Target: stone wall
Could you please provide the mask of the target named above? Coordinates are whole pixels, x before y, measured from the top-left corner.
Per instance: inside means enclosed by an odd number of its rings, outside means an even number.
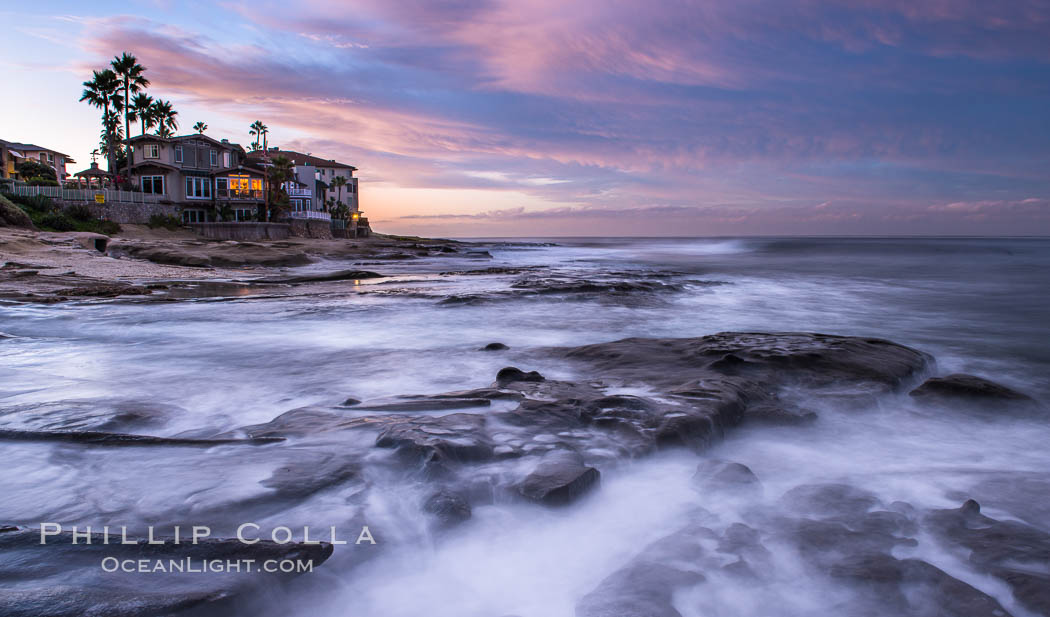
[[[261,240],[284,240],[290,236],[290,225],[281,223],[231,222],[221,222],[219,223],[192,223],[187,225],[199,235],[206,238],[220,240],[248,241]]]
[[[121,224],[147,224],[151,216],[155,215],[181,217],[180,207],[174,204],[154,203],[133,203],[113,202],[98,204],[93,201],[70,201],[59,199],[53,199],[54,203],[63,208],[74,204],[87,206],[97,217]]]
[[[330,221],[318,219],[292,219],[288,219],[290,227],[290,233],[292,237],[323,239],[333,239]]]

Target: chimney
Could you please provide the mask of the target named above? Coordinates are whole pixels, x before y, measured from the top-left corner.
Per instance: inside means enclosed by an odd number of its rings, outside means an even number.
[[[225,138],[224,137],[221,141],[221,143],[226,144],[230,143],[229,142],[229,140]]]

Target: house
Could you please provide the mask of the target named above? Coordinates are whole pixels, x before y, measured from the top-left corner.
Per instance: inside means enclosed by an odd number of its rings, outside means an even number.
[[[322,192],[315,188],[313,197],[316,210],[324,210],[323,205],[328,197],[341,201],[349,207],[351,213],[359,212],[358,180],[353,174],[358,168],[340,162],[294,151],[274,147],[266,150],[259,150],[248,153],[250,159],[265,161],[281,156],[291,161],[295,167],[297,179],[304,184],[312,184],[308,175],[312,170],[315,179],[320,181],[326,190]],[[346,178],[346,184],[340,189],[333,186],[333,180],[337,177]],[[301,175],[299,169],[305,170]]]
[[[34,160],[46,165],[55,170],[57,180],[60,184],[64,184],[68,176],[65,165],[76,162],[70,156],[60,152],[32,144],[0,140],[0,177],[21,180],[27,180],[20,177],[17,171],[18,165],[25,160]]]
[[[201,134],[194,134],[167,138],[154,135],[141,135],[132,138],[132,168],[131,177],[133,184],[144,192],[163,195],[172,202],[180,206],[183,221],[189,223],[229,220],[241,221],[254,219],[265,202],[266,172],[258,161],[249,159],[241,146],[224,139],[220,141]]]

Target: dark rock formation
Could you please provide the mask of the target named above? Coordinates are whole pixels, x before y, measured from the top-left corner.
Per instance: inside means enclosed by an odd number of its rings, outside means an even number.
[[[760,488],[760,482],[750,468],[745,465],[734,462],[714,459],[704,461],[699,464],[692,480],[698,487],[706,491],[720,492],[745,490],[752,491]]]
[[[1031,407],[1036,405],[1036,401],[1027,395],[983,378],[964,374],[954,374],[944,377],[936,377],[928,379],[921,385],[908,393],[913,397],[923,402],[937,404],[962,403],[999,407],[1007,405],[1016,405]]]
[[[565,451],[557,451],[544,458],[541,462],[525,479],[519,487],[520,494],[528,499],[547,505],[567,505],[596,487],[600,479],[600,474],[597,469],[584,465],[582,457],[574,453]]]
[[[497,383],[502,385],[515,382],[539,382],[544,381],[544,377],[535,371],[525,372],[515,367],[507,367],[500,370],[497,374],[496,379]]]
[[[359,270],[342,270],[338,271],[320,274],[277,277],[269,277],[253,279],[247,282],[269,284],[295,284],[352,280],[362,280],[380,278],[385,276],[375,272]]]
[[[486,345],[480,350],[485,351],[498,351],[510,349],[507,345],[498,342],[494,342]]]
[[[1029,609],[1044,615],[1050,615],[1050,571],[1046,568],[1050,562],[1050,534],[1041,530],[1016,521],[1001,521],[983,515],[979,503],[969,499],[959,509],[934,510],[923,520],[939,538],[948,544],[961,546],[969,551],[969,561],[979,569],[1004,581],[1011,587],[1016,598]]]
[[[434,517],[438,528],[443,529],[453,527],[470,519],[472,512],[470,504],[463,496],[449,490],[441,490],[428,497],[423,505],[423,511]]]
[[[227,600],[248,592],[264,581],[287,578],[296,574],[265,573],[260,570],[250,572],[181,573],[172,569],[172,562],[191,563],[198,570],[205,561],[254,559],[257,565],[267,560],[295,560],[319,567],[333,554],[332,544],[276,543],[264,540],[249,545],[234,538],[204,538],[193,544],[185,537],[176,545],[171,537],[156,537],[165,544],[148,544],[145,539],[129,538],[134,544],[122,544],[118,531],[105,545],[103,534],[94,532],[88,545],[83,538],[73,545],[70,530],[48,537],[43,545],[39,529],[6,527],[0,534],[0,580],[19,582],[0,591],[0,615],[22,617],[104,615],[108,617],[142,617],[171,614],[185,609]],[[142,559],[152,567],[158,563],[167,569],[162,574],[147,572],[104,571],[100,565],[108,557],[123,562],[130,559],[135,568]],[[163,592],[155,591],[158,577],[164,577]]]
[[[221,445],[261,445],[283,441],[282,437],[258,437],[236,438],[232,437],[196,438],[165,437],[119,433],[112,433],[96,431],[41,431],[0,429],[0,441],[39,441],[62,442],[101,446],[174,446],[211,447]]]

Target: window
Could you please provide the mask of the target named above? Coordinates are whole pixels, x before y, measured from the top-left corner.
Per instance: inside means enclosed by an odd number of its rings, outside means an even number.
[[[213,167],[218,165],[217,151],[211,149],[210,154],[210,163]]]
[[[174,147],[174,159],[176,163],[183,163],[183,147],[180,145]]]
[[[207,222],[207,213],[203,210],[183,210],[182,213],[183,223],[202,223]]]
[[[231,153],[227,151],[228,152],[223,152],[223,168],[231,168]]]
[[[233,175],[228,178],[230,196],[237,198],[245,198],[262,199],[262,180],[258,178],[251,178],[246,175]]]
[[[145,176],[141,177],[141,188],[143,193],[160,194],[164,194],[164,176],[156,175],[158,176]]]
[[[215,182],[216,194],[218,198],[224,198],[229,196],[228,187],[229,189],[228,178],[216,178]]]
[[[189,199],[211,199],[211,182],[209,178],[197,177],[186,177],[186,197]]]
[[[51,153],[43,153],[43,152],[39,154],[41,162],[52,166],[54,165],[54,155]]]
[[[144,158],[159,158],[159,144],[146,144],[144,150]]]
[[[255,215],[255,211],[251,209],[234,209],[234,219],[237,221],[250,221],[254,219]]]

